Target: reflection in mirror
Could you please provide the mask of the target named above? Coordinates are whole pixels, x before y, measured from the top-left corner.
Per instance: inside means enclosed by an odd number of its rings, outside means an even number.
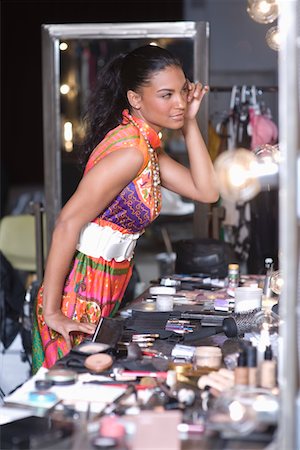
[[[182,61],[187,78],[193,81],[193,41],[188,38],[161,38],[157,39],[96,39],[77,39],[60,41],[60,110],[61,130],[62,184],[62,205],[66,202],[75,190],[81,176],[80,167],[78,163],[78,150],[84,143],[85,132],[82,120],[90,93],[95,85],[98,71],[106,64],[111,57],[120,53],[126,53],[141,45],[157,45],[168,49]],[[188,163],[184,142],[180,132],[166,129],[162,134],[162,142],[166,151],[178,160],[184,164]]]

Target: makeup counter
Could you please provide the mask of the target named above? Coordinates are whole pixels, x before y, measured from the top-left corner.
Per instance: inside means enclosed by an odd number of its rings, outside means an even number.
[[[94,336],[73,349],[49,370],[42,368],[22,386],[5,398],[1,414],[1,449],[83,449],[110,448],[118,450],[271,449],[276,439],[279,410],[279,393],[277,382],[278,316],[276,312],[278,296],[265,290],[266,276],[243,276],[235,286],[226,280],[174,275],[160,280],[127,306],[121,309],[117,317],[101,319]]]

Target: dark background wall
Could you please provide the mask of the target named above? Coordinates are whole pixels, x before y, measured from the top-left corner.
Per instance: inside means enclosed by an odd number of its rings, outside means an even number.
[[[61,23],[154,22],[183,20],[183,0],[111,0],[79,1],[47,1],[39,0],[35,1],[1,0],[1,43],[2,67],[1,90],[2,103],[1,140],[1,209],[3,209],[8,189],[12,186],[43,183],[42,94],[41,53],[41,24]]]

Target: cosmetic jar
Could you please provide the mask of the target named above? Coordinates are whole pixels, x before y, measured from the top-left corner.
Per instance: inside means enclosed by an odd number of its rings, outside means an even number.
[[[49,369],[49,371],[45,373],[45,378],[48,380],[52,381],[53,384],[58,385],[67,385],[74,384],[77,380],[78,376],[76,372],[71,370],[65,369]]]
[[[198,368],[202,368],[204,367],[212,369],[219,369],[221,365],[222,359],[222,353],[220,348],[219,347],[211,346],[198,346],[200,347],[196,347],[194,356],[195,366]]]
[[[172,295],[176,294],[176,289],[175,287],[167,286],[163,286],[159,285],[161,286],[153,286],[149,288],[149,294],[152,295]]]
[[[242,313],[250,311],[261,307],[262,303],[262,295],[263,291],[262,288],[254,287],[237,287],[235,290],[235,302],[234,311],[237,313]]]
[[[156,304],[156,310],[159,311],[172,311],[173,309],[174,303],[174,299],[172,295],[157,295]]]

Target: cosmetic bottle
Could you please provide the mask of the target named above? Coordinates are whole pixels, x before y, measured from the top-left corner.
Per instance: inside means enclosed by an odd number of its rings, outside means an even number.
[[[266,258],[265,261],[265,265],[266,273],[264,281],[263,294],[264,296],[268,298],[271,297],[272,293],[270,286],[271,277],[273,272],[273,259],[271,258]]]
[[[245,350],[243,350],[239,355],[237,361],[237,366],[234,371],[234,377],[235,385],[240,385],[238,386],[244,385],[248,385],[248,374],[247,359],[247,355]]]
[[[277,382],[276,381],[276,374],[277,370],[276,366],[276,362],[273,358],[273,354],[271,346],[267,346],[264,355],[264,359],[261,363],[260,368],[260,385],[262,388],[271,389],[275,387],[276,387]]]
[[[228,265],[227,287],[227,291],[229,294],[233,294],[235,289],[235,288],[239,286],[239,265],[237,264],[232,264],[232,263]]]
[[[248,385],[252,387],[257,387],[257,381],[258,383],[257,376],[258,378],[257,359],[257,349],[254,345],[249,345],[249,347],[247,347],[247,357],[248,377]]]

